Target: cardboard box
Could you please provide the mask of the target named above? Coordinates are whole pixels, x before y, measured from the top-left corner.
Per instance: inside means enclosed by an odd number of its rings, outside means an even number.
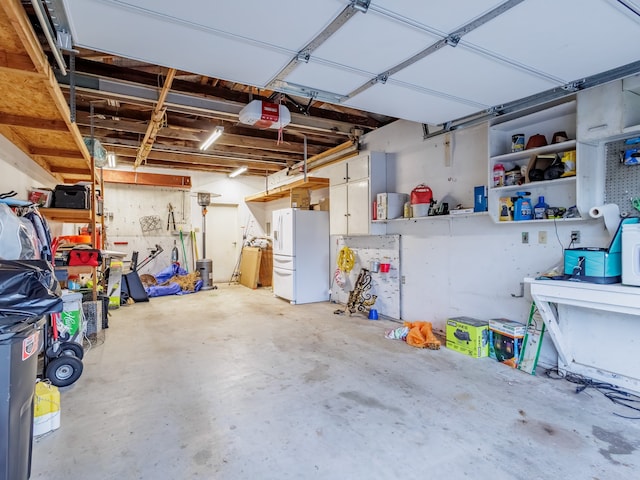
[[[523,344],[523,337],[515,337],[489,329],[489,357],[492,358],[513,368],[518,368],[519,359]]]
[[[327,198],[321,198],[318,203],[312,205],[312,209],[315,211],[329,211],[329,199]]]
[[[488,357],[488,322],[470,317],[455,317],[447,320],[446,329],[446,347],[475,358]]]
[[[400,218],[403,217],[404,209],[404,205],[409,199],[408,194],[398,193],[379,193],[377,196],[377,219],[380,220]]]
[[[290,206],[293,208],[297,208],[308,209],[310,206],[310,193],[308,188],[293,188],[290,192]]]
[[[522,323],[504,318],[498,318],[494,319],[489,319],[489,329],[496,332],[508,335],[513,337],[517,337],[522,338],[526,333],[526,325]]]

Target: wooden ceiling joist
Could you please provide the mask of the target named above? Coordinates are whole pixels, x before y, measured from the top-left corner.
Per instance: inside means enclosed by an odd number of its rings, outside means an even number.
[[[189,176],[160,174],[114,170],[103,170],[103,181],[106,183],[115,183],[137,185],[159,186],[177,188],[191,188],[191,177]]]
[[[30,149],[30,153],[37,156],[52,157],[70,159],[84,159],[83,155],[79,151],[54,148],[50,147],[43,147],[31,146]]]
[[[157,102],[154,108],[151,119],[144,138],[139,148],[134,167],[137,167],[145,161],[152,148],[159,129],[160,129],[163,122],[166,109],[164,106],[165,101],[176,73],[176,69],[170,68],[168,72]]]
[[[68,131],[68,126],[63,120],[55,119],[49,119],[9,114],[0,112],[0,124],[21,127],[31,128],[45,130],[62,131],[60,132]]]
[[[61,174],[66,176],[69,175],[77,176],[80,175],[84,175],[87,173],[86,169],[78,168],[74,168],[55,166],[51,166],[49,170],[53,173]]]
[[[17,70],[25,73],[38,74],[38,73],[32,61],[27,55],[22,55],[4,51],[0,51],[0,69]]]

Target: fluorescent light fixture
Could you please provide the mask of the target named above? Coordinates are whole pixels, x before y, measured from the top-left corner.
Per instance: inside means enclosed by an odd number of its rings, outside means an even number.
[[[220,126],[215,127],[215,128],[211,134],[204,143],[200,146],[200,150],[207,150],[222,134],[224,130],[224,127]]]
[[[112,152],[108,152],[107,155],[107,163],[108,167],[113,168],[117,167],[116,166],[116,154]]]
[[[244,167],[240,167],[235,170],[228,175],[230,176],[228,177],[233,178],[247,171],[247,167],[245,165]]]

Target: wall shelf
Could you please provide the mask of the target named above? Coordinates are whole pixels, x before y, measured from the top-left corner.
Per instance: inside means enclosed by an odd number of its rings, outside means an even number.
[[[413,221],[434,220],[438,221],[472,217],[487,216],[488,212],[473,212],[462,214],[458,214],[436,215],[420,217],[411,217],[407,218],[403,217],[394,219],[380,220],[373,220],[372,223],[382,223],[380,224],[392,223],[409,222]]]
[[[288,197],[292,189],[297,188],[307,188],[314,190],[329,187],[329,178],[308,177],[307,180],[301,179],[288,184],[277,187],[271,190],[262,192],[249,196],[245,197],[245,202],[268,202]]]
[[[77,209],[55,208],[41,208],[38,209],[44,217],[49,221],[57,221],[71,223],[92,223],[91,209]]]
[[[508,224],[540,224],[556,222],[562,222],[581,221],[588,220],[579,216],[574,218],[539,219],[537,220],[522,220],[516,221],[512,220],[508,221],[501,221],[497,223],[501,225]]]
[[[549,185],[555,185],[575,183],[576,181],[576,176],[571,176],[567,177],[564,177],[552,180],[547,180],[536,182],[532,182],[526,183],[519,185],[513,185],[498,187],[493,187],[489,190],[496,192],[507,192],[526,191],[530,189],[535,189]]]
[[[491,158],[493,164],[503,162],[511,162],[526,159],[527,161],[533,156],[551,153],[557,153],[566,151],[575,150],[577,142],[576,140],[570,140],[558,143],[516,152],[507,153],[495,156]]]

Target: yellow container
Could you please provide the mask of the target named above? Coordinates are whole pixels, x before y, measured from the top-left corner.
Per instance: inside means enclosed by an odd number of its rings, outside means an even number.
[[[44,382],[37,382],[35,386],[34,409],[34,423],[33,432],[34,436],[42,435],[60,427],[60,394],[57,387]]]

